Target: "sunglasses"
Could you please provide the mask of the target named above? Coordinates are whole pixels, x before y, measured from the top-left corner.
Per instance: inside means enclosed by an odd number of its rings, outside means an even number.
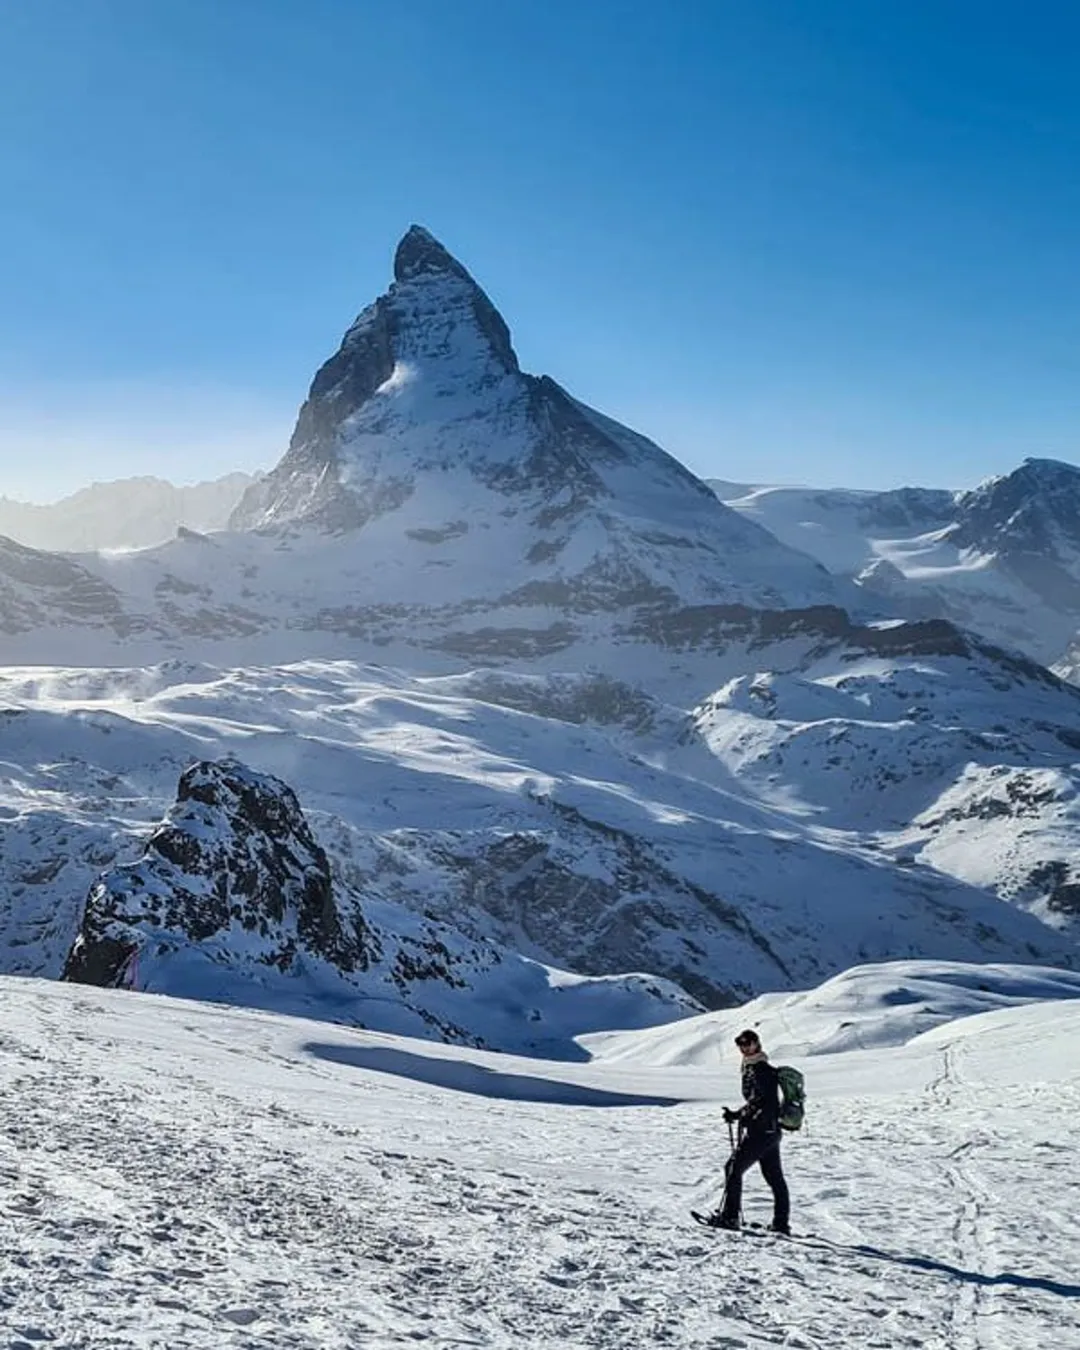
[[[741,1049],[749,1048],[758,1044],[759,1043],[756,1038],[740,1038],[735,1040],[735,1044]]]

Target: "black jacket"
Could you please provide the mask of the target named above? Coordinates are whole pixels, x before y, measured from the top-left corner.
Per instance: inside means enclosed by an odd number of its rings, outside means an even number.
[[[745,1104],[740,1113],[746,1131],[757,1133],[770,1133],[779,1131],[779,1120],[781,1109],[778,1070],[765,1060],[744,1064],[741,1070],[741,1085]]]

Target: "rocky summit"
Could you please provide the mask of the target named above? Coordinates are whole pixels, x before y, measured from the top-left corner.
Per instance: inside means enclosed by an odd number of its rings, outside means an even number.
[[[1028,459],[1014,472],[991,479],[958,498],[958,522],[949,535],[953,543],[994,559],[1043,606],[1064,616],[1072,626],[1080,626],[1080,468],[1052,460]]]
[[[287,453],[274,471],[247,492],[231,519],[234,528],[359,533],[356,546],[375,563],[392,553],[394,566],[378,566],[380,602],[496,603],[514,608],[557,605],[568,611],[608,610],[653,602],[738,601],[775,607],[832,599],[836,593],[824,571],[722,505],[697,478],[652,442],[576,400],[553,380],[521,372],[505,321],[468,271],[423,228],[414,225],[397,246],[392,287],[361,313],[313,381]]]

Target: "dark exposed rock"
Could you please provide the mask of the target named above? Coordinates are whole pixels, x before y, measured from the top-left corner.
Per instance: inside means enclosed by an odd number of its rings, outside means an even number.
[[[869,495],[859,514],[859,523],[863,529],[927,530],[944,526],[953,517],[955,508],[955,493],[944,490],[905,487]]]
[[[795,637],[817,639],[831,647],[843,642],[868,653],[885,656],[917,655],[962,656],[971,654],[973,640],[946,620],[928,620],[878,627],[855,624],[844,610],[831,606],[816,606],[803,609],[760,610],[742,605],[704,605],[641,610],[625,630],[627,636],[657,642],[679,651],[713,645],[721,648],[734,640],[763,645]]]
[[[1002,782],[1000,794],[990,793],[972,798],[961,806],[953,807],[928,817],[922,822],[927,829],[934,829],[950,822],[973,819],[987,820],[1030,817],[1039,818],[1042,808],[1058,800],[1058,794],[1053,786],[1038,786],[1027,771],[1015,771]]]
[[[957,499],[958,522],[949,535],[952,543],[997,556],[1008,571],[1052,609],[1080,615],[1080,578],[1075,569],[1080,548],[1080,468],[1066,463],[1042,459],[1027,459],[1016,471],[990,480]]]
[[[634,639],[656,642],[675,650],[692,650],[714,645],[720,651],[729,643],[746,642],[751,649],[798,637],[818,642],[811,656],[844,644],[854,653],[890,658],[913,657],[987,657],[998,673],[999,688],[1008,689],[1012,679],[1032,680],[1065,693],[1077,692],[1045,667],[1015,651],[1008,651],[943,619],[928,619],[869,626],[853,621],[844,610],[829,605],[798,609],[759,610],[742,605],[700,605],[669,609],[644,607],[621,632]]]
[[[1061,860],[1049,860],[1033,868],[1029,878],[1029,885],[1036,891],[1045,895],[1047,907],[1053,912],[1072,917],[1080,917],[1080,879],[1073,874],[1069,864]]]
[[[662,851],[631,832],[585,814],[579,808],[542,795],[532,798],[541,811],[536,827],[487,831],[483,837],[468,834],[401,832],[386,838],[370,862],[366,882],[371,889],[415,906],[422,895],[426,913],[453,924],[474,940],[490,939],[583,974],[607,976],[648,969],[676,981],[705,1007],[729,1006],[750,996],[759,980],[787,986],[793,977],[788,966],[753,920],[750,906],[725,899],[719,891],[696,884],[667,863]],[[424,878],[419,897],[410,889],[416,877]]]
[[[315,840],[292,790],[277,778],[255,773],[235,761],[196,763],[181,776],[176,803],[165,822],[150,836],[142,861],[107,871],[91,888],[80,933],[65,965],[65,979],[96,984],[115,984],[133,951],[162,954],[221,938],[217,960],[231,961],[230,945],[241,931],[248,935],[237,948],[252,961],[288,971],[300,954],[320,958],[344,973],[367,967],[369,955],[366,926],[357,910],[343,921],[335,902],[328,859]]]
[[[529,659],[564,650],[572,645],[578,638],[578,630],[569,623],[558,622],[541,629],[487,627],[449,634],[428,644],[434,649],[468,659],[490,659],[498,661],[518,659]]]
[[[465,282],[470,287],[473,310],[479,325],[507,371],[517,371],[519,367],[512,345],[509,329],[491,301],[462,265],[422,226],[412,225],[398,244],[394,260],[394,276],[397,283],[407,282],[424,275],[449,275]]]

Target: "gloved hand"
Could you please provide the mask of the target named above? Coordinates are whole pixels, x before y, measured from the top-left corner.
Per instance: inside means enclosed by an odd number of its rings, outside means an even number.
[[[723,1119],[725,1123],[730,1124],[735,1122],[741,1119],[741,1111],[725,1107],[723,1107]]]

